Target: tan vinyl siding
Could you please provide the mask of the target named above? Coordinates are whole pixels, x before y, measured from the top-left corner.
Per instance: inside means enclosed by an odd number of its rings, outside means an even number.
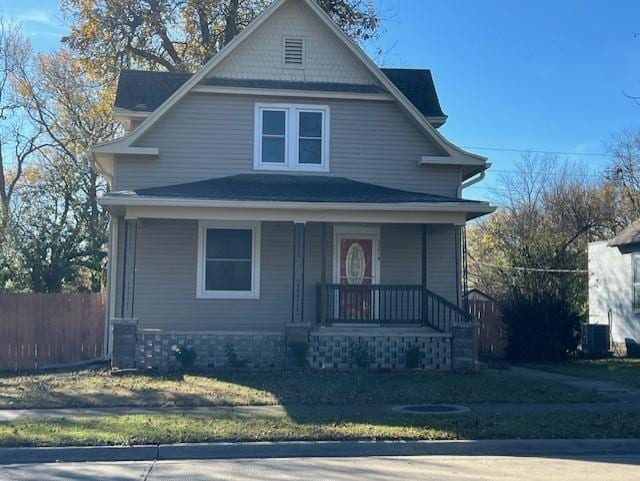
[[[427,246],[427,287],[431,290],[455,304],[457,303],[457,287],[458,279],[456,273],[457,264],[456,261],[456,254],[458,250],[456,246],[456,229],[454,225],[442,225],[432,224],[428,225]]]
[[[287,98],[233,95],[189,94],[162,119],[138,142],[138,146],[159,147],[160,158],[119,158],[117,163],[115,190],[123,190],[188,182],[243,173],[256,172],[253,167],[254,107],[256,102],[291,102]],[[317,175],[334,175],[401,189],[451,196],[455,196],[459,183],[459,168],[450,166],[417,166],[419,156],[439,154],[438,147],[421,132],[393,102],[346,100],[337,99],[325,101],[297,99],[296,103],[330,105],[330,173]]]
[[[196,271],[198,222],[194,221],[145,220],[139,221],[136,266],[136,288],[134,313],[143,328],[203,330],[270,330],[282,328],[291,316],[292,230],[292,224],[266,222],[262,224],[261,273],[260,300],[238,300],[196,299]]]
[[[184,330],[267,330],[280,329],[291,320],[293,233],[293,223],[262,222],[261,292],[259,300],[196,299],[197,221],[152,220],[143,219],[138,222],[134,314],[144,328]],[[381,255],[381,284],[419,284],[421,279],[421,234],[419,225],[400,225],[381,225],[380,251]],[[427,241],[428,261],[427,270],[428,288],[455,303],[456,292],[454,227],[429,225]],[[321,267],[320,242],[321,224],[309,223],[306,232],[305,293],[304,319],[308,322],[315,321],[315,286],[320,280]],[[332,283],[332,226],[327,224],[327,282]],[[121,306],[121,291],[118,291],[117,306]]]

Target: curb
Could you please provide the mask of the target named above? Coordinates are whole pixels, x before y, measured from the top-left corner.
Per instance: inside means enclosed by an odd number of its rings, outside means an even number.
[[[257,442],[186,444],[131,446],[0,448],[0,464],[69,462],[141,461],[164,460],[309,457],[413,456],[422,455],[463,456],[544,456],[556,458],[570,456],[640,454],[640,439],[575,440],[571,439],[552,440],[486,440],[464,441],[373,441]]]

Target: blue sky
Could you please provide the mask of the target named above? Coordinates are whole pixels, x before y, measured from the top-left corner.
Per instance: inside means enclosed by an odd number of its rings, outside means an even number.
[[[380,47],[384,53],[378,60],[385,66],[432,68],[443,109],[450,119],[441,130],[449,139],[461,146],[569,152],[581,154],[602,154],[612,134],[626,128],[636,128],[640,120],[640,107],[623,95],[623,91],[640,95],[640,3],[636,0],[482,0],[451,0],[446,2],[430,0],[373,0],[385,18],[385,34],[369,48]],[[0,0],[0,14],[22,23],[36,50],[54,50],[66,29],[58,17],[56,0]],[[486,198],[493,195],[491,187],[503,171],[513,170],[513,163],[521,153],[477,149],[470,149],[489,157],[494,167],[484,184],[465,191],[467,197]],[[600,172],[607,163],[606,157],[594,155],[571,155],[571,159],[584,162],[590,168],[590,176]]]

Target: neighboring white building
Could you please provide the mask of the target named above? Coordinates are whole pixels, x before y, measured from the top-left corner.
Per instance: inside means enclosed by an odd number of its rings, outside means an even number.
[[[616,352],[625,352],[625,339],[629,338],[640,343],[640,220],[637,220],[612,240],[589,243],[588,250],[589,289],[589,324],[606,324],[611,323],[611,334]]]

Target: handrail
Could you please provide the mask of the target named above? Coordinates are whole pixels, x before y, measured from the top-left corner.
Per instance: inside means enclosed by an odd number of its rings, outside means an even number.
[[[389,325],[417,325],[428,326],[440,332],[450,332],[453,323],[464,323],[472,321],[471,315],[441,296],[419,285],[342,284],[324,284],[316,284],[316,315],[318,324],[334,324],[339,323]]]

